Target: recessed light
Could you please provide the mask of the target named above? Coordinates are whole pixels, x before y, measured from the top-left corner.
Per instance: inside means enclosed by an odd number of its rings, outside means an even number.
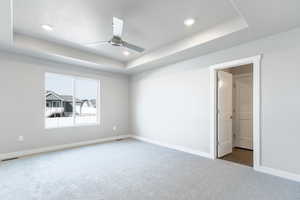
[[[130,52],[128,51],[123,51],[123,53],[125,56],[129,56],[130,54]]]
[[[187,26],[191,26],[195,23],[195,19],[191,18],[187,18],[189,19],[184,20],[184,24]]]
[[[53,27],[50,25],[45,24],[41,26],[44,30],[49,31],[53,31]]]

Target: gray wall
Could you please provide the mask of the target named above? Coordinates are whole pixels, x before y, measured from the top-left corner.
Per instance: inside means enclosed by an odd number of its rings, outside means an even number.
[[[0,53],[0,114],[0,154],[31,149],[78,142],[115,136],[122,134],[129,134],[128,125],[128,109],[129,105],[128,90],[128,77],[126,76],[109,73],[103,73],[77,67],[53,63],[14,54]],[[44,108],[45,104],[44,89],[44,76],[45,72],[54,72],[96,78],[101,80],[101,122],[100,126],[90,126],[52,129],[46,130],[44,127]],[[25,137],[23,142],[17,141],[20,135]],[[115,124],[119,128],[114,133],[112,128]]]
[[[188,148],[209,153],[210,136],[210,105],[212,101],[210,93],[210,81],[209,66],[218,63],[263,54],[261,74],[262,98],[262,139],[262,166],[287,171],[293,173],[300,174],[300,162],[299,158],[300,147],[299,143],[300,139],[299,129],[300,99],[300,29],[296,29],[289,32],[283,33],[225,50],[154,70],[138,74],[131,77],[131,109],[132,131],[137,135],[163,143],[182,146]]]

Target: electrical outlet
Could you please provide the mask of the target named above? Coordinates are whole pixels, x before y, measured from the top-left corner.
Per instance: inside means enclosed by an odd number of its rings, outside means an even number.
[[[22,142],[23,140],[24,142],[24,137],[23,136],[19,136],[18,139],[18,141]]]

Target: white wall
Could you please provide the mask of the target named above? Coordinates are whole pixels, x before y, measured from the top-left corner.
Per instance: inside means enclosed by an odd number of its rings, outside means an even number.
[[[109,73],[103,73],[78,67],[59,64],[48,62],[41,60],[18,55],[0,52],[0,147],[0,154],[25,150],[30,150],[36,148],[47,147],[109,137],[124,134],[129,134],[128,123],[128,77],[124,75],[120,75]],[[70,74],[100,79],[101,83],[101,122],[100,126],[92,126],[54,129],[46,130],[44,127],[44,72],[50,72]],[[24,136],[24,142],[18,142],[18,136]],[[114,133],[112,128],[115,124],[119,128]]]
[[[300,80],[299,76],[300,72],[300,28],[291,31],[248,43],[229,49],[157,69],[135,75],[131,79],[131,107],[132,129],[135,134],[158,142],[181,146],[210,154],[209,144],[210,120],[211,114],[209,110],[211,104],[209,66],[218,63],[263,54],[261,74],[262,112],[262,165],[268,167],[293,173],[300,174],[300,160],[298,159],[300,150],[299,118],[300,110]]]

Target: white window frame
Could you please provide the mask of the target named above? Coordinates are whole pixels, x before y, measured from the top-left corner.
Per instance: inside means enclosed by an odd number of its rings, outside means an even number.
[[[46,97],[45,95],[44,106],[44,125],[45,129],[56,129],[65,128],[76,127],[95,126],[99,126],[100,124],[100,116],[101,110],[100,106],[101,96],[101,82],[100,80],[96,78],[88,77],[73,75],[66,74],[54,72],[45,72],[44,77],[44,83],[46,83],[46,76],[47,74],[51,74],[60,75],[68,77],[72,79],[72,86],[73,106],[76,104],[74,104],[76,101],[76,80],[92,80],[97,81],[97,90],[96,109],[97,109],[96,116],[96,122],[88,123],[84,123],[76,124],[76,107],[77,106],[73,107],[73,111],[72,115],[73,119],[73,125],[60,126],[54,127],[47,127],[46,122],[46,116],[45,118],[46,110]],[[46,87],[44,87],[44,91],[46,91]]]

